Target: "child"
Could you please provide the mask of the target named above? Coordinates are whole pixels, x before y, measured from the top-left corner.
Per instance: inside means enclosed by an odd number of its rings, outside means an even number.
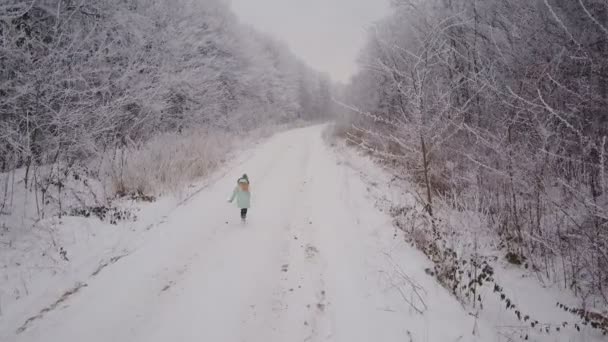
[[[241,209],[241,217],[243,224],[246,220],[247,213],[250,206],[250,200],[251,196],[249,186],[249,179],[245,173],[242,177],[237,180],[237,185],[233,192],[232,196],[227,202],[232,203],[236,197],[237,206]]]

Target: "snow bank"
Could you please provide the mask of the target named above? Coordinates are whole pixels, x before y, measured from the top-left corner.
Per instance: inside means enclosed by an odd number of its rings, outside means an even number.
[[[514,265],[505,258],[498,238],[489,230],[486,217],[472,208],[459,208],[450,204],[450,199],[444,198],[435,203],[435,218],[430,218],[424,209],[423,190],[418,188],[409,176],[396,171],[391,163],[372,157],[370,153],[345,144],[328,132],[325,137],[335,149],[341,163],[347,164],[355,170],[366,183],[369,196],[375,200],[378,210],[392,215],[394,226],[400,230],[394,234],[401,236],[410,244],[420,249],[432,263],[428,264],[427,273],[434,276],[461,304],[468,314],[477,318],[481,324],[495,329],[495,340],[504,341],[522,340],[545,341],[601,341],[605,339],[601,329],[593,328],[601,325],[602,319],[594,313],[606,315],[607,311],[574,311],[585,304],[572,291],[562,289],[559,284],[543,282],[543,278],[523,261],[521,265]],[[474,281],[480,277],[484,277],[480,282]]]

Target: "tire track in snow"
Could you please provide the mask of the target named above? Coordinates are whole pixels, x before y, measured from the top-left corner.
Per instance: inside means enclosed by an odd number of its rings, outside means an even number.
[[[326,298],[325,280],[326,262],[323,257],[323,252],[318,247],[318,226],[312,216],[312,209],[315,205],[314,180],[313,166],[316,162],[317,154],[317,140],[312,140],[309,146],[308,158],[301,164],[306,173],[296,188],[298,189],[299,205],[291,220],[290,239],[288,256],[290,265],[288,277],[283,280],[282,286],[284,295],[283,299],[287,304],[287,309],[276,324],[282,328],[276,341],[298,340],[303,341],[323,341],[331,336],[327,321],[326,310],[330,304]]]

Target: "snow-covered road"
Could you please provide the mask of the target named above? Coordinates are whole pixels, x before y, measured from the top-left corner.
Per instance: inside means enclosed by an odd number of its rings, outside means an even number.
[[[395,237],[390,218],[377,210],[357,172],[340,162],[322,139],[323,125],[279,134],[257,148],[250,159],[179,208],[160,226],[151,231],[142,247],[86,281],[86,286],[40,318],[29,322],[23,331],[10,338],[16,341],[139,341],[143,342],[166,341],[228,342],[235,341],[285,342],[300,341],[451,341],[494,340],[476,325],[474,319],[423,270],[430,265],[423,256]],[[238,177],[246,171],[252,181],[253,205],[247,225],[240,224],[238,210],[226,202]],[[474,329],[481,337],[472,337]]]

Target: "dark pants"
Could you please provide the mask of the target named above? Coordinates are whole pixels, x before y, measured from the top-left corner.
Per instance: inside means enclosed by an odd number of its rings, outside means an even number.
[[[244,208],[245,209],[241,209],[241,218],[244,219],[245,219],[247,215],[248,209]]]

